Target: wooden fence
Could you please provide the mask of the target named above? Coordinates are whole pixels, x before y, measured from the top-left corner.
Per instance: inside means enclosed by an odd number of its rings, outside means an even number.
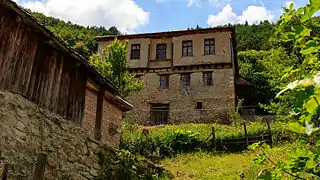
[[[272,146],[272,133],[269,122],[267,120],[267,125],[268,129],[259,135],[257,136],[249,136],[247,132],[247,127],[245,122],[243,123],[244,137],[232,138],[221,139],[217,139],[215,133],[215,129],[216,128],[212,127],[212,131],[211,133],[203,143],[202,146],[211,138],[212,147],[215,149],[220,149],[218,150],[225,149],[229,150],[246,148],[251,144],[253,144],[259,142],[264,142]]]
[[[36,163],[34,167],[33,180],[43,180],[44,178],[44,174],[47,163],[47,155],[43,153],[39,153],[41,154],[38,154]],[[14,167],[12,166],[14,165],[6,164],[2,167],[0,165],[0,180],[8,180],[9,174],[9,169]],[[22,179],[22,177],[20,175],[19,177],[15,177],[18,179]]]

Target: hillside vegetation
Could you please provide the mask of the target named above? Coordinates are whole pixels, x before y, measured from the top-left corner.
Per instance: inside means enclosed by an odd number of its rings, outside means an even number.
[[[94,26],[90,27],[88,26],[86,27],[75,24],[70,21],[66,22],[57,18],[45,16],[44,14],[36,12],[29,11],[39,22],[53,32],[57,36],[63,40],[70,46],[75,49],[78,53],[87,58],[91,55],[97,51],[98,46],[97,42],[93,39],[95,36],[114,35],[121,34],[116,27],[111,27],[107,28],[100,26],[101,27]]]
[[[111,35],[117,35],[122,33],[115,27],[101,27],[94,26],[90,27],[88,26],[86,27],[69,22],[71,21],[66,22],[57,18],[45,16],[44,14],[36,12],[29,11],[41,24],[45,26],[52,31],[56,35],[61,38],[82,55],[86,57],[97,51],[97,44],[93,38],[96,36]],[[274,25],[267,21],[264,21],[257,25],[239,24],[235,25],[236,31],[237,47],[237,51],[252,50],[267,50],[271,48],[271,44],[268,42],[268,38],[273,34]]]

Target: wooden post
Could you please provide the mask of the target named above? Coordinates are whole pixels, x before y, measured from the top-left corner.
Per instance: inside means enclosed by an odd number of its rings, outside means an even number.
[[[216,128],[212,127],[212,144],[216,150],[216,140],[215,133],[215,129]]]
[[[9,165],[7,164],[5,164],[1,174],[1,180],[7,180]]]
[[[249,146],[248,138],[246,126],[246,123],[245,122],[243,123],[245,135],[246,141],[246,145]]]
[[[47,162],[47,155],[43,153],[40,153],[39,155],[38,153],[36,165],[34,171],[33,180],[40,180],[44,179],[44,174]]]
[[[100,140],[101,138],[101,127],[103,115],[103,101],[105,90],[101,88],[100,88],[98,93],[97,102],[96,114],[95,131],[94,137],[96,140]]]
[[[272,134],[270,125],[268,120],[267,119],[268,133],[268,134],[270,142],[270,143],[271,148],[273,143],[272,140]]]

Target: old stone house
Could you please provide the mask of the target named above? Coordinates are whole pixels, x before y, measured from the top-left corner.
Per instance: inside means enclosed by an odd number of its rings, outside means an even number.
[[[53,35],[53,33],[40,24],[26,11],[11,0],[0,0],[0,173],[4,164],[14,165],[13,174],[26,179],[32,179],[32,174],[39,174],[35,167],[37,156],[43,153],[48,160],[48,164],[41,165],[46,168],[45,173],[47,179],[90,179],[97,174],[99,168],[97,152],[100,145],[105,144],[110,147],[118,148],[120,139],[120,132],[119,128],[123,112],[133,109],[131,105],[121,98],[121,94],[117,87],[109,80],[105,78],[89,65],[86,60],[75,52],[60,39]]]
[[[180,123],[184,122],[205,123],[227,120],[228,111],[233,111],[235,106],[236,98],[235,89],[238,82],[241,84],[241,79],[238,74],[238,67],[235,49],[235,33],[234,28],[230,27],[224,28],[213,28],[197,30],[190,30],[127,35],[95,37],[99,44],[99,51],[106,47],[116,38],[120,40],[128,40],[128,49],[127,51],[128,67],[131,73],[135,74],[137,78],[143,80],[145,85],[142,90],[128,97],[128,101],[133,104],[134,109],[126,114],[126,119],[133,123],[149,125],[154,125],[170,123]]]

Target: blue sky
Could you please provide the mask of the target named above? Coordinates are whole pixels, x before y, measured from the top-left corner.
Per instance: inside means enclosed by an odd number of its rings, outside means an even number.
[[[93,25],[109,27],[113,25],[119,28],[122,32],[133,33],[155,32],[160,31],[177,30],[184,29],[198,25],[202,27],[208,27],[230,23],[242,23],[247,20],[250,24],[265,20],[276,21],[282,13],[282,7],[286,6],[289,2],[294,2],[295,7],[299,7],[309,2],[309,0],[45,0],[15,0],[21,5],[32,10],[42,12],[48,15],[83,25]]]

